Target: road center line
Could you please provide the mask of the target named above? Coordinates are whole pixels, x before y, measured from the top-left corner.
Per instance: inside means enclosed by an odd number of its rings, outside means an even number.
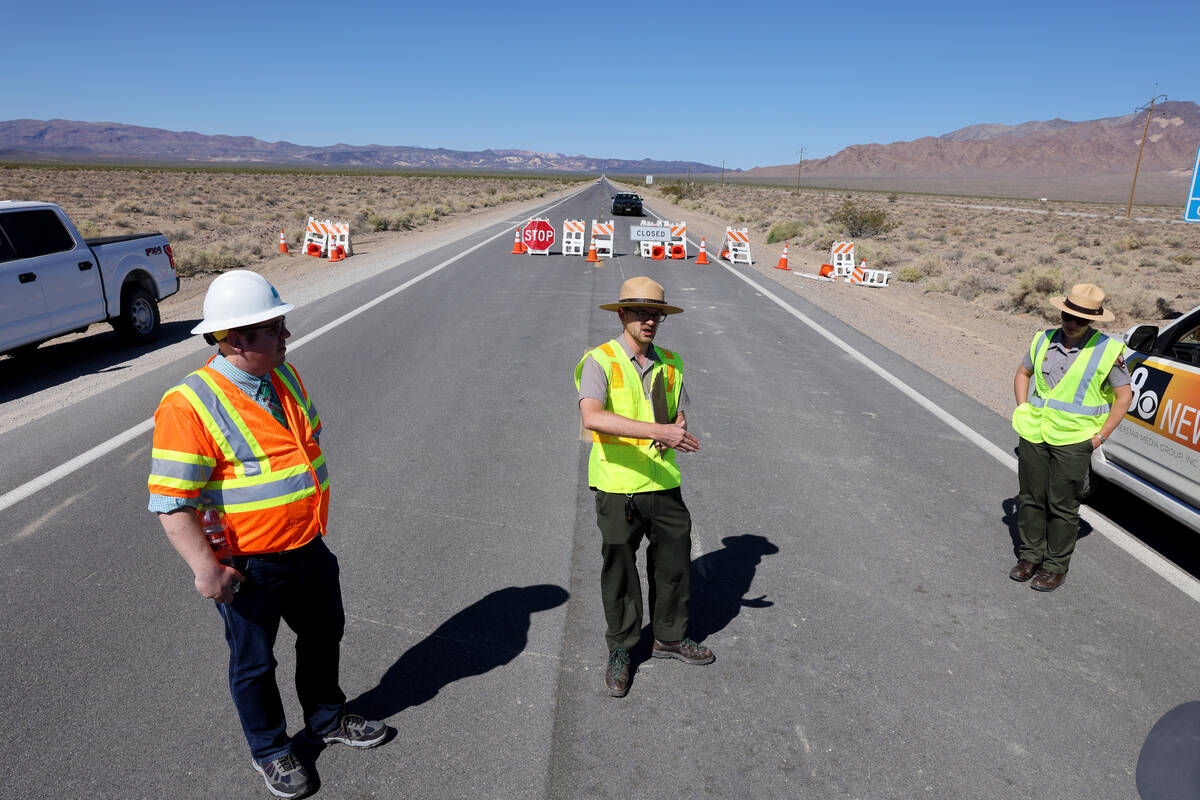
[[[0,512],[10,507],[108,454],[154,428],[154,419],[149,418],[84,452],[61,465],[11,490],[0,496]],[[354,318],[456,262],[475,251],[512,231],[524,222],[504,227],[500,232],[457,254],[365,304],[289,344],[289,350],[294,350]],[[543,214],[592,187],[590,182],[583,188],[533,213]]]
[[[1017,458],[999,447],[863,354],[845,343],[831,332],[778,296],[720,259],[714,260],[733,275],[752,287],[904,394],[961,435],[1015,473],[1017,469]],[[1174,564],[1091,508],[1081,505],[1080,515],[1099,533],[1195,601],[1200,602],[1200,582]]]

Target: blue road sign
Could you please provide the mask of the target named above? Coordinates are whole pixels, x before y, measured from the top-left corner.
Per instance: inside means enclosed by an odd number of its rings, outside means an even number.
[[[1191,222],[1200,222],[1200,148],[1197,149],[1197,157],[1192,179],[1188,202],[1185,212],[1185,220]]]

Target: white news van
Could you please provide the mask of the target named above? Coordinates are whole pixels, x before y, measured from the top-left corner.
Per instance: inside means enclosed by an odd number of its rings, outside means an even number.
[[[1131,408],[1107,441],[1092,453],[1092,473],[1121,486],[1194,530],[1200,533],[1200,306],[1160,329],[1155,326],[1139,326],[1126,333],[1126,362],[1130,373],[1133,396]]]
[[[90,324],[108,321],[129,343],[143,343],[153,340],[159,333],[158,302],[178,291],[179,283],[169,243],[161,233],[152,233],[84,239],[60,207],[52,203],[1,201],[0,206],[0,353],[31,350],[43,341],[68,333],[85,330]]]

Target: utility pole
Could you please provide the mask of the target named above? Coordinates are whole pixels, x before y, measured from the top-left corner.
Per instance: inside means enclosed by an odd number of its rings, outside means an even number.
[[[1148,128],[1152,115],[1155,102],[1159,99],[1167,100],[1166,95],[1157,95],[1150,100],[1148,104],[1142,106],[1134,110],[1138,112],[1143,110],[1147,110],[1147,115],[1144,127],[1143,135],[1140,143],[1138,157],[1135,166],[1127,211],[1127,219],[1131,218],[1131,213],[1137,177],[1144,147],[1148,133]]]
[[[800,193],[801,169],[805,148],[802,146],[798,151],[800,157],[797,166],[797,177],[796,192],[798,196]]]
[[[721,183],[723,186],[724,184],[725,163],[725,159],[722,159]]]

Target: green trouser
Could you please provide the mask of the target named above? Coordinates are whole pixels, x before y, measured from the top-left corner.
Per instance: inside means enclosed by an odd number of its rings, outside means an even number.
[[[661,641],[678,641],[686,636],[690,593],[690,539],[691,519],[678,488],[629,495],[596,491],[597,524],[602,534],[601,594],[607,625],[606,640],[610,652],[617,648],[630,652],[639,641],[642,623],[642,599],[636,557],[643,534],[648,538],[646,561],[653,636]],[[627,497],[632,500],[628,520],[626,510]]]
[[[1068,445],[1055,445],[1031,442],[1021,437],[1018,449],[1019,502],[1018,525],[1021,542],[1019,558],[1037,564],[1049,572],[1066,573],[1078,534],[1078,509],[1092,451],[1091,439]]]

